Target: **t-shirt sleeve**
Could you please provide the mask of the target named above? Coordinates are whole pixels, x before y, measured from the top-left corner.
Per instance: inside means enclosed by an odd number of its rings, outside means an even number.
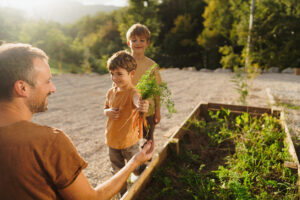
[[[108,109],[109,107],[109,101],[110,95],[111,91],[110,93],[111,90],[109,90],[106,95],[106,101],[105,99],[104,109]]]
[[[79,154],[75,147],[68,136],[63,133],[62,131],[55,129],[55,139],[49,147],[46,153],[45,157],[47,158],[45,167],[50,178],[57,189],[61,189],[65,188],[71,184],[75,180],[82,170],[87,167],[87,162],[85,162]]]

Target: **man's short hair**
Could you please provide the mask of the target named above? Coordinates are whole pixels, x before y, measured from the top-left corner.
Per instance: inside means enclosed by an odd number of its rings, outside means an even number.
[[[139,23],[136,24],[132,25],[127,32],[126,37],[127,37],[127,41],[128,41],[132,38],[136,36],[143,37],[145,37],[148,42],[150,39],[150,34],[151,34],[148,28],[146,28],[148,27]]]
[[[48,58],[45,52],[28,44],[16,43],[7,43],[0,46],[0,100],[10,100],[12,97],[12,93],[15,82],[19,80],[22,80],[33,86],[35,85],[34,75],[33,70],[33,60],[36,58],[40,58],[48,61]]]
[[[128,72],[132,72],[130,71],[136,70],[137,66],[137,64],[135,60],[131,55],[130,53],[124,50],[114,53],[110,58],[109,58],[107,62],[107,66],[108,70],[114,70],[118,68],[122,68],[126,70]]]

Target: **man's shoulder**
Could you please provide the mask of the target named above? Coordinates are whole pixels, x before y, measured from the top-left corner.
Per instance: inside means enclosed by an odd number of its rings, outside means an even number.
[[[26,145],[34,147],[38,145],[38,144],[46,146],[53,143],[54,142],[59,138],[65,138],[66,134],[62,131],[58,129],[51,127],[43,125],[38,124],[33,122],[25,121],[20,121],[18,122],[5,127],[0,128],[0,132],[5,134],[2,134],[2,139],[5,140],[9,140],[9,141],[13,140],[16,145]]]
[[[22,121],[20,122],[15,124],[15,128],[23,130],[25,132],[31,132],[31,135],[37,135],[44,134],[44,136],[55,136],[58,134],[60,134],[64,132],[56,128],[48,126],[35,123],[35,122]]]

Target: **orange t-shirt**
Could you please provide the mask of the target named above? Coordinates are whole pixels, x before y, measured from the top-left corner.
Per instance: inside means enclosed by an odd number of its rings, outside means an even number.
[[[20,199],[24,200],[29,199],[41,199],[45,200],[62,199],[58,191],[67,187],[74,181],[87,164],[80,156],[69,138],[61,130],[39,125],[25,121],[21,121],[14,124],[0,128],[0,199],[5,200]]]
[[[107,93],[105,105],[105,109],[111,108],[115,108],[119,109],[120,113],[119,119],[115,120],[108,118],[106,126],[106,144],[110,147],[116,149],[123,149],[131,146],[137,143],[139,139],[138,136],[138,127],[133,128],[133,121],[130,117],[132,113],[136,108],[135,104],[133,99],[135,94],[139,94],[135,88],[131,88],[127,90],[119,91],[118,92],[117,87],[113,87]]]

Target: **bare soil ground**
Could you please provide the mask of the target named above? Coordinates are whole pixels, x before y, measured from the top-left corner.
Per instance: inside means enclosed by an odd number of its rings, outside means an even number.
[[[52,77],[57,88],[57,92],[49,97],[49,102],[48,111],[35,116],[33,121],[42,124],[55,127],[63,130],[72,140],[81,155],[89,164],[84,173],[88,178],[93,187],[103,182],[111,177],[109,160],[107,150],[105,143],[105,132],[106,118],[103,113],[103,107],[105,99],[106,91],[110,88],[112,83],[109,75],[98,75],[94,74],[86,75],[80,75],[66,74]],[[155,135],[154,134],[156,150],[158,153],[175,129],[176,130],[197,105],[201,102],[208,102],[234,104],[240,104],[238,99],[239,95],[236,90],[234,84],[230,81],[234,74],[232,73],[208,72],[203,72],[191,70],[167,69],[161,71],[162,79],[167,82],[172,94],[178,113],[168,120],[166,108],[162,107],[162,121],[156,126]],[[268,73],[261,75],[255,79],[251,85],[251,90],[247,100],[249,106],[266,107],[270,107],[266,92],[266,88],[270,88],[273,94],[282,99],[287,99],[300,105],[300,77],[292,74]],[[299,134],[300,130],[300,110],[289,110],[289,122],[293,127],[293,134]]]

